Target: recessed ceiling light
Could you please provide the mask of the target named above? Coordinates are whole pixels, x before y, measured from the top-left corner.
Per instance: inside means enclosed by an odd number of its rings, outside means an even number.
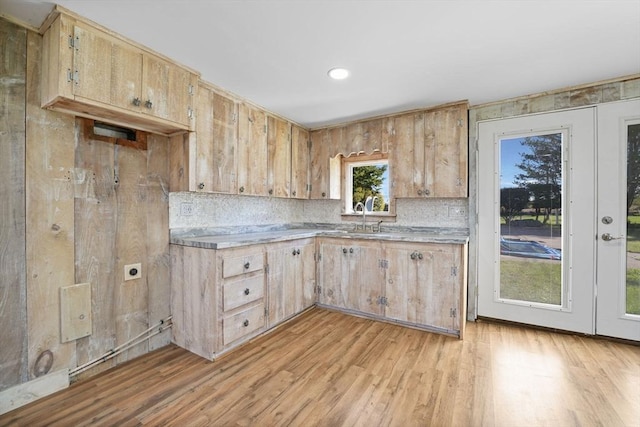
[[[341,80],[346,79],[349,75],[349,70],[348,70],[344,68],[337,67],[329,70],[328,73],[329,77],[336,80]]]

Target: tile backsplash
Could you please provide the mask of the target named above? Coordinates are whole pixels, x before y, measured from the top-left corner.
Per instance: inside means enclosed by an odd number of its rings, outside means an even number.
[[[169,224],[171,229],[182,228],[196,228],[248,226],[283,225],[308,223],[343,224],[349,221],[341,221],[341,200],[304,200],[222,194],[189,192],[172,192],[169,198]],[[405,226],[468,228],[468,198],[450,199],[434,199],[396,199],[396,221],[388,225]]]

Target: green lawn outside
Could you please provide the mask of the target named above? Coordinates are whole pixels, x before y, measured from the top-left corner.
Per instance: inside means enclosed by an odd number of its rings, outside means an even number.
[[[561,301],[561,263],[557,261],[546,261],[523,259],[512,259],[502,258],[500,265],[501,275],[501,298],[559,305]],[[640,269],[629,269],[627,273],[627,313],[640,315]]]

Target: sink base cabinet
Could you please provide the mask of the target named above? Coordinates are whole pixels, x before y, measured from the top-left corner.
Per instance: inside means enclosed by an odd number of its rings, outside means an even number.
[[[320,239],[319,246],[321,261],[319,267],[320,305],[401,323],[407,325],[463,337],[466,312],[466,245],[462,244],[383,242],[331,239]]]

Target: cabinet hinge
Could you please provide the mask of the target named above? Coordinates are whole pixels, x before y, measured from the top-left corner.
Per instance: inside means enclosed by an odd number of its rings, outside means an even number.
[[[322,257],[321,258],[321,253],[315,252],[314,253],[314,260],[317,262],[321,261]]]
[[[312,191],[312,186],[311,184],[307,184],[307,191],[310,192]]]
[[[458,268],[458,267],[453,266],[455,267],[451,267],[451,276],[457,276]]]
[[[457,309],[455,308],[450,308],[450,317],[454,318],[457,317]]]
[[[67,82],[75,82],[76,85],[79,84],[79,73],[77,70],[73,72],[71,69],[68,69],[67,72]]]
[[[267,134],[267,125],[264,125],[263,128],[265,134]]]
[[[269,264],[266,264],[264,268],[266,274],[267,273],[268,275],[270,267]]]
[[[458,119],[457,124],[458,127],[462,127],[463,125],[463,121],[462,119]]]
[[[390,305],[388,304],[388,300],[386,297],[382,296],[381,296],[377,298],[377,304],[379,305],[386,306]]]
[[[456,185],[458,186],[462,186],[462,180],[461,178],[457,178]]]
[[[234,111],[234,113],[232,113],[232,121],[234,124],[237,120],[237,115]]]
[[[194,93],[194,86],[192,84],[188,84],[188,94],[192,96]]]
[[[192,119],[194,114],[193,113],[193,109],[190,107],[188,107],[187,110],[187,117],[190,119]]]
[[[309,139],[307,141],[307,146],[309,150],[311,149],[312,145],[312,141],[313,140]]]
[[[385,259],[380,259],[379,262],[379,268],[384,269],[388,269],[389,267],[389,261]]]
[[[68,42],[69,48],[74,48],[77,50],[79,50],[80,45],[79,36],[76,36],[68,35]]]
[[[322,291],[322,287],[318,285],[314,288],[314,292],[318,295],[320,295]]]

